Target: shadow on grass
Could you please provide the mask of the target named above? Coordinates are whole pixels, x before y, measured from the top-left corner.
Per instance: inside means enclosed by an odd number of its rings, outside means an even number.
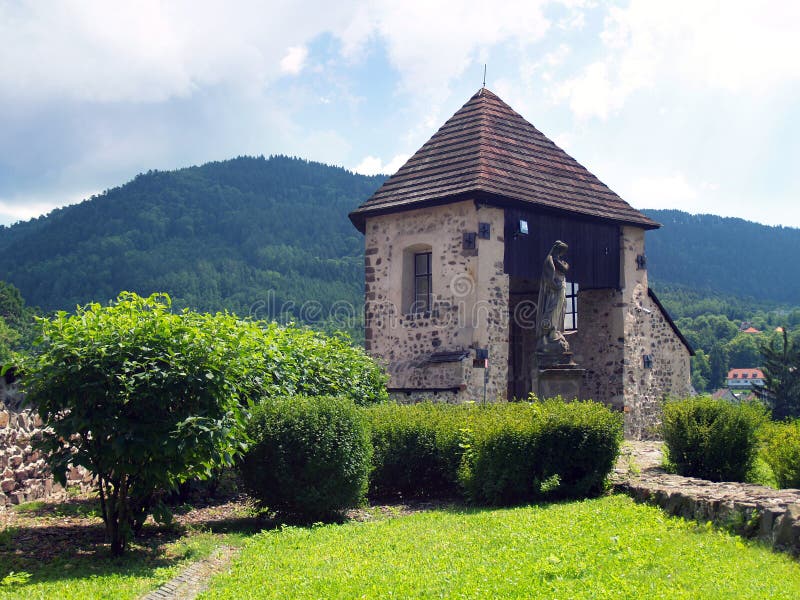
[[[192,537],[202,533],[221,534],[251,534],[278,526],[274,522],[257,517],[234,517],[204,520],[187,526],[174,522],[168,525],[147,524],[131,544],[123,556],[113,556],[106,538],[104,525],[100,522],[88,524],[60,524],[28,526],[13,526],[5,530],[0,538],[0,581],[12,572],[31,574],[28,584],[80,579],[113,575],[144,578],[151,577],[155,569],[172,566],[181,562],[198,558],[201,551],[191,543]],[[46,507],[32,509],[28,514],[41,510],[44,517],[58,516],[60,508]],[[188,543],[175,544],[182,540]]]

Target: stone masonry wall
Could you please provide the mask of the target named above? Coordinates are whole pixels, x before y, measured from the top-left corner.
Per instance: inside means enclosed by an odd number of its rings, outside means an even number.
[[[622,411],[624,407],[623,373],[624,369],[624,334],[622,312],[622,293],[616,290],[580,290],[578,296],[578,328],[576,332],[568,336],[575,362],[585,370],[581,391],[582,398],[602,402]]]
[[[41,423],[37,417],[28,411],[14,411],[0,404],[0,507],[46,497],[54,491],[52,478],[49,474],[43,456],[32,448],[32,443],[40,432]]]
[[[367,218],[365,237],[365,347],[371,355],[385,363],[390,376],[389,387],[399,399],[431,396],[433,390],[456,389],[459,401],[480,399],[483,395],[484,369],[472,367],[476,348],[488,348],[490,365],[487,399],[505,398],[507,386],[508,342],[508,277],[503,270],[503,209],[476,205],[472,200],[454,203]],[[408,255],[429,249],[432,255],[432,311],[415,315],[408,310],[407,296],[413,283],[409,278]],[[478,231],[478,222],[489,222],[491,229],[490,239],[477,239],[476,250],[464,250],[463,233]],[[432,363],[428,360],[434,352],[469,351],[469,356],[458,362]]]
[[[648,294],[647,270],[637,266],[636,256],[645,253],[643,229],[623,226],[621,244],[621,278],[619,290],[580,290],[578,296],[578,330],[569,337],[575,360],[585,371],[581,396],[605,403],[625,413],[625,436],[630,439],[653,438],[655,428],[660,422],[662,401],[667,397],[688,395],[690,391],[690,354],[670,325],[666,316]],[[645,368],[644,355],[652,357],[652,368]]]
[[[63,488],[54,482],[42,454],[33,448],[33,442],[41,436],[42,424],[38,416],[28,409],[23,408],[20,394],[12,387],[7,385],[4,378],[0,377],[0,508],[10,505],[48,497],[63,492]],[[74,468],[68,473],[68,485],[77,487],[83,491],[91,486],[91,477],[84,469]]]
[[[626,406],[630,407],[626,424],[626,436],[635,439],[650,439],[658,436],[654,429],[661,422],[661,404],[666,397],[687,397],[691,391],[690,355],[687,349],[672,329],[665,316],[644,290],[640,289],[636,294],[626,318],[627,339],[626,348],[625,389]],[[650,355],[652,362],[651,368],[644,368],[644,355]]]
[[[646,439],[656,436],[654,429],[661,421],[661,402],[668,397],[679,397],[688,395],[691,389],[690,356],[688,348],[682,343],[669,324],[666,316],[648,295],[647,271],[636,267],[635,256],[645,252],[643,230],[625,226],[622,239],[624,288],[623,288],[625,332],[624,383],[624,401],[626,413],[625,428],[626,437],[634,439]],[[652,358],[652,367],[646,368],[644,364],[645,354]]]

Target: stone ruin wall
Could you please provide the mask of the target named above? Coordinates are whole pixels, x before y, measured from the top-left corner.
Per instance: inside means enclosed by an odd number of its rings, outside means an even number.
[[[508,277],[504,272],[503,209],[476,205],[472,200],[367,218],[365,237],[365,348],[371,355],[384,363],[390,376],[389,388],[395,390],[392,395],[401,402],[424,398],[440,399],[452,396],[456,401],[479,400],[483,397],[484,369],[473,367],[474,348],[488,348],[490,365],[487,400],[505,399],[507,384],[508,344]],[[422,246],[429,247],[432,255],[432,279],[433,311],[423,314],[411,314],[404,310],[404,285],[407,294],[409,282],[404,280],[404,252]],[[478,231],[478,222],[489,222],[491,229],[490,239],[476,239],[476,250],[464,250],[463,233]],[[464,360],[448,363],[429,363],[425,360],[434,352],[471,351]],[[455,393],[425,391],[424,390],[458,389]]]
[[[41,437],[42,423],[38,416],[29,409],[24,408],[21,394],[16,390],[15,386],[7,384],[5,378],[0,377],[0,509],[11,505],[63,494],[64,490],[60,485],[54,482],[42,454],[33,448],[33,442]],[[85,491],[91,487],[92,478],[84,469],[72,468],[68,475],[68,486]]]

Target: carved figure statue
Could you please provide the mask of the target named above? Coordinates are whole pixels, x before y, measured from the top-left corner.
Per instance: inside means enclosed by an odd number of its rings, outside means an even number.
[[[564,327],[566,296],[566,287],[565,283],[566,275],[569,265],[563,258],[568,248],[567,244],[561,241],[556,241],[545,259],[542,270],[538,298],[536,333],[537,344],[536,349],[537,353],[555,357],[569,352],[569,345],[563,333]]]

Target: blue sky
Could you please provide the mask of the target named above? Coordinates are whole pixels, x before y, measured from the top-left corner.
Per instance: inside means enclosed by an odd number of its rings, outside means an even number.
[[[31,218],[121,184],[144,170],[176,168],[241,155],[290,154],[366,173],[393,172],[481,86],[484,63],[488,65],[487,86],[637,208],[668,208],[746,218],[768,224],[800,227],[800,1],[753,2],[692,0],[603,2],[587,0],[483,2],[443,2],[408,0],[397,2],[180,2],[37,1],[0,0],[0,225]]]

